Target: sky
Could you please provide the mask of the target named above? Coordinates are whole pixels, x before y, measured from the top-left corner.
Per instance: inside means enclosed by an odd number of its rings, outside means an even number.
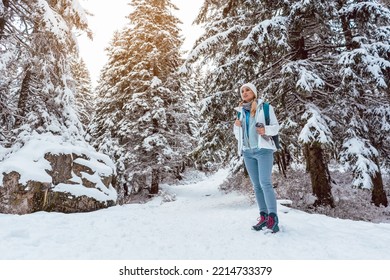
[[[82,6],[95,16],[88,17],[90,28],[94,34],[93,42],[84,35],[80,36],[78,39],[80,54],[83,58],[90,72],[93,85],[95,85],[100,73],[101,69],[107,60],[106,54],[104,50],[108,45],[113,35],[114,31],[119,30],[124,26],[127,21],[126,17],[130,11],[129,0],[112,0],[108,6],[107,1],[87,0],[79,0]],[[204,0],[171,0],[180,10],[176,11],[176,15],[183,23],[180,27],[182,30],[182,34],[185,40],[183,46],[183,51],[189,51],[197,37],[199,37],[202,31],[201,27],[192,25]]]
[[[257,222],[258,209],[245,195],[234,192],[226,194],[219,189],[219,185],[226,179],[229,170],[223,169],[209,176],[199,172],[191,171],[184,174],[184,180],[176,185],[161,184],[162,194],[146,203],[119,205],[93,212],[72,214],[39,212],[27,215],[0,214],[0,260],[127,260],[123,264],[132,265],[131,260],[149,260],[148,265],[159,265],[165,260],[178,260],[170,263],[176,265],[181,260],[236,260],[231,265],[248,264],[254,259],[256,265],[263,264],[270,260],[310,260],[365,260],[363,266],[342,262],[342,268],[350,268],[345,273],[349,276],[357,272],[362,273],[357,279],[376,279],[383,278],[386,265],[379,270],[366,260],[384,261],[390,259],[390,223],[375,223],[334,218],[318,214],[310,214],[282,205],[283,200],[278,200],[278,212],[280,224],[280,231],[274,235],[267,230],[257,231],[251,230],[251,226]],[[314,279],[305,274],[312,264],[308,267],[304,268],[293,278],[290,271],[285,278],[278,277],[277,273],[273,279]],[[333,263],[322,263],[321,269],[325,274],[331,272],[336,268]],[[38,273],[39,279],[46,279],[46,268]],[[334,277],[323,279],[354,278],[341,276],[338,272]],[[118,279],[97,275],[96,279]],[[95,264],[94,271],[100,269],[101,264]],[[32,271],[27,270],[30,280]],[[195,279],[211,279],[199,277]],[[64,264],[61,269],[69,266]]]

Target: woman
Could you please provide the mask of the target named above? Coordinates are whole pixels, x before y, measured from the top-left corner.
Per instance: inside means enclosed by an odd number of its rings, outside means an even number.
[[[269,104],[269,125],[266,125],[263,107],[263,99],[257,99],[257,91],[255,86],[251,83],[247,83],[241,86],[240,91],[242,99],[240,106],[236,108],[238,117],[234,126],[234,133],[238,141],[238,148],[239,154],[244,156],[244,162],[254,188],[256,198],[260,214],[257,224],[251,228],[258,231],[266,227],[275,233],[279,231],[276,199],[272,184],[271,178],[273,163],[273,153],[277,150],[271,136],[278,134],[279,126],[273,107]]]

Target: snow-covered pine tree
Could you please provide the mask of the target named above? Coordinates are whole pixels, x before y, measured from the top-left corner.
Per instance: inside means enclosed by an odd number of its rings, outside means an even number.
[[[199,135],[200,116],[199,107],[197,104],[199,104],[199,97],[201,90],[201,86],[197,77],[192,77],[182,73],[180,76],[181,82],[181,86],[183,105],[181,108],[177,108],[176,111],[181,114],[181,118],[182,118],[185,125],[180,127],[183,133],[190,135],[190,138],[186,141],[190,141],[191,145],[189,145],[190,149],[184,150],[182,153],[186,155],[185,159],[187,160],[183,164],[181,169],[188,167],[196,167],[196,165],[191,154],[198,143]],[[183,114],[183,111],[187,113]]]
[[[272,92],[278,106],[282,122],[282,131],[285,135],[284,139],[294,150],[303,151],[306,161],[306,167],[311,177],[313,193],[318,197],[314,205],[334,205],[331,190],[330,177],[327,165],[327,155],[333,148],[334,141],[331,129],[334,122],[334,116],[328,112],[331,107],[331,98],[334,87],[334,58],[331,54],[336,47],[333,42],[334,32],[332,28],[332,20],[337,13],[331,0],[319,3],[315,1],[295,1],[273,2],[268,1],[268,19],[258,24],[248,37],[249,41],[256,42],[264,49],[270,52],[270,61],[264,61],[265,68],[264,73],[259,79],[266,92]],[[252,48],[251,44],[247,45]]]
[[[261,1],[257,0],[241,1],[206,1],[199,14],[198,23],[205,23],[205,33],[198,41],[188,60],[189,63],[201,59],[209,60],[213,67],[206,83],[209,97],[205,99],[206,131],[203,137],[209,145],[204,145],[202,156],[208,157],[213,161],[221,161],[231,159],[235,150],[235,143],[230,132],[232,123],[228,121],[234,118],[233,108],[238,103],[239,97],[237,90],[240,83],[248,81],[254,82],[263,96],[275,106],[283,127],[282,133],[293,132],[284,138],[286,145],[295,143],[295,148],[302,153],[301,144],[310,152],[305,154],[312,179],[313,191],[317,198],[316,204],[333,205],[330,184],[330,179],[323,147],[331,147],[333,143],[330,130],[331,119],[325,115],[329,104],[327,95],[331,92],[332,69],[328,65],[332,59],[329,55],[329,46],[332,32],[329,21],[336,12],[331,3],[319,3],[315,1]]]
[[[330,50],[335,47],[332,43],[333,32],[331,26],[331,19],[336,12],[331,1],[318,3],[317,1],[285,1],[282,5],[274,4],[271,22],[279,21],[281,26],[270,32],[266,30],[267,23],[263,22],[259,36],[263,33],[270,34],[275,44],[280,37],[286,46],[274,59],[274,61],[267,65],[267,71],[261,79],[267,91],[274,92],[279,106],[284,127],[290,131],[295,130],[294,134],[286,135],[294,139],[297,135],[299,140],[294,142],[303,146],[303,152],[306,162],[306,168],[311,178],[313,193],[316,197],[315,205],[325,205],[334,206],[331,190],[331,181],[327,164],[328,159],[326,153],[331,150],[334,142],[331,130],[333,122],[332,115],[329,115],[330,97],[334,89],[333,82],[333,58],[330,54]],[[272,48],[265,38],[264,43]],[[278,29],[281,31],[282,35],[278,35]],[[299,150],[300,146],[294,148]]]
[[[111,182],[115,168],[107,157],[94,151],[84,140],[84,131],[74,108],[74,95],[75,85],[71,71],[71,58],[77,56],[75,31],[89,32],[84,11],[77,0],[10,0],[2,2],[4,8],[0,46],[1,57],[0,74],[1,101],[5,93],[5,114],[1,113],[1,129],[5,128],[5,148],[0,147],[0,161],[6,163],[0,165],[1,208],[8,213],[28,213],[41,210],[70,211],[89,211],[114,204],[117,197],[111,186]],[[15,158],[22,158],[27,164],[21,165]],[[77,194],[72,193],[73,187],[77,188]],[[78,196],[84,196],[81,200],[73,199]],[[101,192],[98,199],[95,192]],[[2,184],[7,181],[13,181],[9,184]]]
[[[382,166],[389,167],[390,144],[389,140],[390,130],[390,100],[389,96],[390,78],[390,10],[376,1],[352,1],[338,0],[340,22],[339,20],[340,40],[344,47],[340,49],[338,61],[340,85],[337,91],[336,109],[340,115],[339,122],[339,127],[344,128],[341,132],[342,148],[341,158],[354,174],[353,186],[372,189],[372,202],[376,205],[389,205],[384,191],[381,170]]]
[[[123,117],[121,109],[123,105],[120,98],[115,97],[120,95],[117,88],[117,84],[125,74],[124,72],[118,70],[121,64],[124,65],[128,59],[124,52],[126,45],[124,41],[120,39],[120,33],[115,31],[113,37],[109,45],[106,49],[108,58],[108,61],[101,71],[99,80],[96,89],[96,97],[93,105],[95,112],[88,130],[92,137],[93,145],[102,152],[108,155],[113,159],[118,158],[116,157],[118,144],[114,138],[116,134],[116,125],[121,118]],[[122,82],[127,82],[127,79],[123,79]],[[121,166],[121,170],[123,170],[123,166]]]
[[[232,120],[236,117],[233,108],[238,105],[240,99],[239,88],[242,83],[254,80],[260,68],[256,64],[259,52],[243,53],[239,46],[245,38],[248,27],[258,19],[258,9],[248,1],[214,1],[206,0],[200,11],[195,23],[204,25],[205,32],[196,42],[186,61],[187,67],[200,68],[195,70],[199,73],[204,73],[203,90],[202,99],[200,103],[202,118],[202,124],[200,128],[200,140],[197,147],[192,154],[198,167],[203,170],[216,170],[221,165],[229,163],[232,158],[237,156],[236,151],[236,142],[232,133]],[[203,69],[204,65],[208,68]]]
[[[17,77],[19,76],[19,72],[18,67],[20,63],[20,48],[18,47],[21,43],[22,31],[16,28],[15,23],[18,19],[18,15],[15,10],[18,7],[15,7],[13,1],[1,1],[0,4],[0,144],[0,148],[12,146],[13,141],[12,139],[13,135],[12,131],[17,114],[16,105],[17,103],[15,94],[19,85]]]
[[[182,40],[179,35],[179,20],[172,14],[172,10],[178,8],[168,0],[133,0],[131,3],[133,10],[128,17],[130,21],[124,29],[116,34],[108,49],[109,60],[102,72],[98,86],[97,112],[90,130],[97,147],[103,151],[107,151],[116,162],[118,169],[118,183],[121,185],[126,183],[130,184],[130,193],[136,193],[148,188],[150,193],[154,194],[158,192],[160,181],[169,174],[180,168],[185,160],[185,155],[190,148],[193,141],[188,121],[188,106],[193,107],[183,90],[178,72],[178,68],[182,63],[180,51]]]
[[[56,134],[63,135],[68,139],[75,139],[80,138],[82,129],[72,107],[73,91],[69,59],[72,54],[76,52],[75,41],[72,31],[76,29],[89,32],[84,11],[76,0],[49,1],[43,0],[28,1],[24,0],[18,1],[9,0],[4,6],[7,10],[6,15],[13,15],[5,21],[3,41],[7,40],[7,45],[12,45],[18,50],[17,75],[13,77],[17,90],[10,106],[15,108],[17,113],[13,125],[14,130],[22,141],[26,140],[33,131],[39,133],[50,132]]]
[[[85,63],[82,58],[74,58],[72,61],[72,75],[75,82],[75,106],[81,122],[85,129],[89,125],[92,118],[93,108],[93,102],[94,98],[93,97],[91,80],[89,72]]]

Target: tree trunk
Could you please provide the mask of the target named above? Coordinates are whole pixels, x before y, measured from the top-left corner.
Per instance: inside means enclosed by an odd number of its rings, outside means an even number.
[[[0,40],[2,39],[5,33],[4,32],[5,25],[6,21],[6,14],[8,13],[9,5],[9,0],[2,0],[4,8],[4,12],[1,16],[0,19]]]
[[[175,172],[175,178],[179,180],[182,180],[183,178],[181,175],[183,169],[182,165],[178,165],[180,166],[177,166],[174,168]]]
[[[352,33],[350,28],[349,27],[349,21],[347,20],[345,16],[341,16],[341,20],[344,36],[346,42],[346,46],[348,50],[352,50],[354,47]]]
[[[280,174],[281,172],[285,178],[287,178],[286,173],[286,166],[284,158],[284,156],[283,152],[275,152],[274,154],[275,162],[277,163]]]
[[[306,173],[309,173],[310,171],[310,159],[309,144],[304,144],[304,148],[303,148],[304,150],[303,151],[306,163]]]
[[[378,206],[382,205],[386,207],[388,206],[388,202],[386,194],[383,187],[383,182],[380,169],[379,168],[379,163],[377,158],[374,159],[374,160],[378,167],[378,172],[371,176],[372,184],[373,182],[372,197],[372,202],[373,202],[375,206],[380,207]]]
[[[334,207],[334,203],[333,198],[331,192],[331,182],[327,166],[324,157],[322,148],[320,143],[314,141],[308,148],[308,154],[309,158],[308,160],[310,164],[309,173],[310,173],[313,192],[314,195],[316,195],[317,199],[314,204],[315,207],[320,205]]]
[[[349,19],[345,16],[340,16],[341,24],[343,31],[345,41],[347,50],[352,50],[358,48],[359,48],[359,44],[355,41],[353,41],[353,38],[354,36],[351,29],[350,25],[352,20],[354,19]],[[339,0],[338,3],[338,9],[340,9],[346,6],[347,5],[347,1],[345,0]]]
[[[377,158],[373,159],[378,168],[378,172],[370,176],[370,178],[373,184],[372,195],[372,202],[377,206],[383,205],[387,208],[388,202],[387,197],[385,192],[383,188],[383,182],[379,166],[379,162]],[[350,26],[350,20],[343,16],[342,15],[341,20],[342,26],[347,48],[348,50],[352,50],[357,48],[360,46],[355,42],[353,40],[353,35]],[[339,3],[339,8],[341,8],[346,4],[345,0],[344,1],[340,0]],[[376,148],[377,146],[371,139],[371,141]],[[390,1],[381,1],[384,3]]]
[[[15,124],[16,127],[20,126],[22,122],[22,120],[26,113],[27,100],[30,92],[30,88],[31,74],[30,70],[27,70],[24,78],[22,82],[19,99],[18,102],[18,115]]]
[[[310,145],[308,144],[304,144],[303,151],[306,161],[306,172],[310,173],[313,192],[317,199],[313,206],[328,205],[334,208],[334,204],[331,192],[331,186],[329,172],[323,155],[323,151],[320,143],[315,142]],[[299,20],[297,21],[289,27],[289,44],[295,52],[294,56],[291,59],[295,61],[308,59],[308,52],[306,46],[304,30],[306,29],[304,21],[309,25],[310,18],[303,14],[297,15],[298,16],[302,16],[303,21]]]
[[[0,40],[2,39],[4,35],[5,19],[5,15],[3,14],[0,18]]]
[[[160,174],[159,169],[153,169],[152,172],[152,178],[150,194],[158,194],[159,188],[159,176]]]

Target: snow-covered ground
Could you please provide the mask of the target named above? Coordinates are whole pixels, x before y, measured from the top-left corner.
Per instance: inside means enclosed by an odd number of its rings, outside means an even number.
[[[51,259],[62,260],[66,259],[85,260],[117,260],[121,259],[146,260],[245,260],[267,259],[272,260],[355,260],[359,259],[382,260],[390,260],[390,224],[378,224],[356,221],[336,219],[321,215],[306,213],[279,205],[279,214],[281,230],[278,234],[252,231],[251,227],[257,220],[257,205],[251,205],[246,197],[236,193],[224,194],[217,188],[228,175],[225,169],[209,177],[202,175],[199,181],[189,178],[182,185],[163,185],[165,193],[176,194],[176,200],[171,202],[163,202],[163,196],[158,197],[147,203],[118,206],[90,213],[68,214],[40,212],[24,216],[0,214],[0,260],[44,260]]]

